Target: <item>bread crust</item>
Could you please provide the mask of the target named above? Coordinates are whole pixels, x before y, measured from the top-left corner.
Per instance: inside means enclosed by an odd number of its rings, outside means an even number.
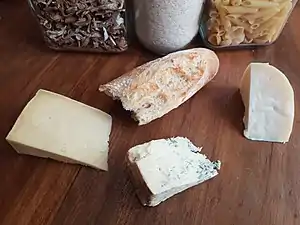
[[[173,53],[140,66],[112,81],[99,87],[99,91],[103,91],[110,96],[121,101],[124,108],[133,112],[135,118],[139,121],[139,125],[146,124],[156,119],[161,117],[182,104],[190,98],[196,93],[205,85],[214,78],[218,71],[219,67],[219,60],[216,54],[211,50],[203,48],[194,48]]]

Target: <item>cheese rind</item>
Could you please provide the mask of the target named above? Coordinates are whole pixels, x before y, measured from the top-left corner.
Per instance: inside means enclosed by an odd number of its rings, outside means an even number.
[[[245,124],[244,136],[251,140],[277,142],[287,142],[289,139],[293,128],[294,112],[294,91],[287,77],[278,69],[266,63],[251,63],[244,73],[241,84],[240,90],[245,107],[244,126]]]
[[[176,194],[212,178],[218,174],[219,164],[216,162],[212,162],[204,155],[200,153],[201,149],[194,146],[187,138],[179,137],[174,138],[156,140],[131,148],[128,152],[127,159],[130,170],[132,180],[136,187],[138,195],[143,205],[155,206]]]
[[[111,116],[99,110],[58,94],[43,90],[39,90],[32,100],[28,103],[15,123],[13,127],[7,136],[6,139],[18,153],[53,159],[60,161],[85,165],[104,170],[108,170],[107,160],[108,156],[108,142],[112,124],[112,120]]]

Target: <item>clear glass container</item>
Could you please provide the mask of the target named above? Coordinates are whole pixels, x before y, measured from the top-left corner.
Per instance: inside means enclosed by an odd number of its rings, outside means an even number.
[[[128,46],[125,5],[123,0],[28,0],[30,6],[40,26],[45,42],[51,49],[60,50],[82,51],[99,52],[111,52],[115,53],[127,50]]]
[[[134,0],[135,28],[136,34],[139,40],[145,47],[154,52],[163,55],[183,48],[189,44],[198,33],[204,0]]]
[[[205,9],[201,20],[200,33],[205,45],[210,48],[215,49],[249,47],[269,45],[275,42],[281,33],[292,11],[298,0],[219,0],[207,0],[205,4]]]

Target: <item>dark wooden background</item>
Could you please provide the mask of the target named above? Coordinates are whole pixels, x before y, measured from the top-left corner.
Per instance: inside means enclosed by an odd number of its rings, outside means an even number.
[[[45,47],[37,26],[29,11],[26,1],[18,0],[0,0],[0,96],[0,225],[67,225],[71,224],[86,225],[94,224],[101,225],[177,224],[194,225],[300,225],[300,219],[300,51],[300,4],[297,5],[282,35],[274,45],[254,50],[224,51],[218,53],[221,64],[219,73],[213,81],[186,103],[162,118],[140,128],[121,107],[119,103],[114,101],[97,91],[98,86],[155,57],[136,43],[125,53],[117,55],[62,53],[53,52]],[[70,165],[28,156],[19,155],[5,142],[5,137],[24,106],[40,87],[63,94],[110,113],[113,117],[113,128],[111,136],[109,169],[107,173],[75,165]],[[204,146],[203,152],[213,159],[220,159],[223,163],[221,174],[214,179],[178,195],[157,207],[149,208],[141,206],[135,194],[124,168],[124,157],[127,150],[134,145],[157,138],[168,137],[177,135],[186,136],[199,146]],[[242,136],[242,126],[243,107],[238,88],[243,71],[251,61],[269,62],[284,71],[290,80],[295,90],[296,113],[293,133],[290,142],[284,145],[249,141]]]

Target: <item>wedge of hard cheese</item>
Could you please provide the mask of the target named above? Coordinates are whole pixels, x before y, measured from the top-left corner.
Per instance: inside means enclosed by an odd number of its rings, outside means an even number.
[[[212,162],[206,158],[206,156],[200,153],[201,149],[197,147],[186,138],[180,137],[156,140],[133,147],[128,151],[127,158],[127,162],[132,181],[135,186],[137,194],[143,205],[151,206],[155,206],[176,194],[212,178],[217,175],[220,168],[220,161]]]
[[[244,135],[249,139],[254,140],[276,142],[286,142],[288,141],[292,131],[294,116],[294,94],[292,86],[286,76],[276,68],[266,63],[251,63],[244,73],[241,85],[240,90],[245,107],[244,125],[245,125]]]
[[[40,157],[49,158],[69,163],[76,163],[93,167],[98,169],[107,170],[108,146],[109,136],[111,131],[112,121],[111,116],[99,110],[58,94],[43,90],[39,90],[32,100],[25,107],[6,139],[18,153],[32,155]]]

